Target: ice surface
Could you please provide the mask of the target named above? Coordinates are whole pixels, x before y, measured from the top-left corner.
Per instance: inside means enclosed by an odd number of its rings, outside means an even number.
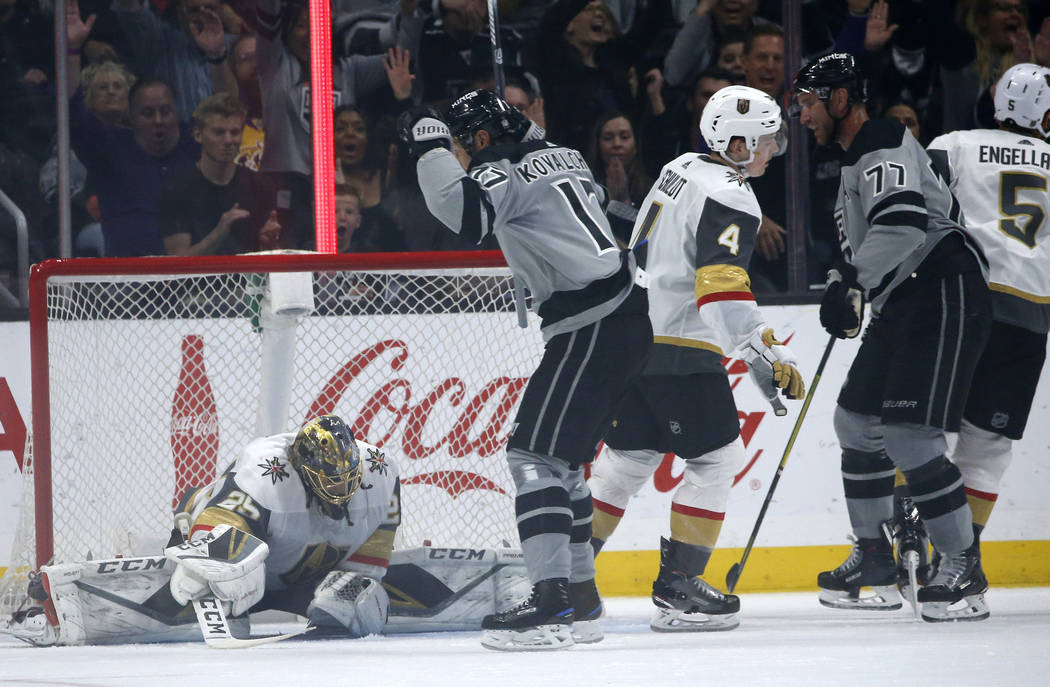
[[[993,616],[985,622],[933,624],[916,621],[908,608],[893,612],[841,611],[820,607],[815,593],[743,595],[740,628],[722,633],[656,634],[647,628],[652,606],[645,598],[608,598],[604,642],[555,652],[499,653],[481,648],[476,631],[368,638],[359,640],[288,641],[240,651],[220,651],[198,644],[33,648],[6,637],[0,638],[0,686],[106,687],[131,685],[155,687],[201,687],[207,685],[255,687],[328,687],[467,686],[516,687],[614,685],[657,687],[834,685],[844,687],[903,685],[910,687],[1050,686],[1050,588],[993,589],[986,595]],[[256,626],[257,634],[284,630],[288,624]]]

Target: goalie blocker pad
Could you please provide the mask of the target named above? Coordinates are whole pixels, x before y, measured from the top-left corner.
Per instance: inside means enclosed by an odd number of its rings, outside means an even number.
[[[521,549],[441,548],[425,547],[394,551],[383,583],[390,600],[385,634],[444,631],[480,630],[483,616],[509,609],[529,595],[531,588]]]

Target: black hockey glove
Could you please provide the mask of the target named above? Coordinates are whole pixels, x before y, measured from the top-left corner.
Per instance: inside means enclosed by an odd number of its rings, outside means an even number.
[[[526,117],[525,115],[515,108],[511,107],[505,114],[507,124],[506,128],[507,132],[518,142],[521,142],[544,139],[546,133],[544,129]]]
[[[397,122],[397,132],[400,139],[406,146],[410,155],[417,159],[430,150],[441,147],[451,151],[452,147],[451,135],[447,126],[438,113],[430,107],[412,107],[400,115]]]
[[[830,334],[838,338],[853,338],[859,335],[864,312],[864,299],[863,290],[857,281],[857,269],[848,263],[842,263],[835,268],[829,271],[826,285],[819,312],[821,325]]]

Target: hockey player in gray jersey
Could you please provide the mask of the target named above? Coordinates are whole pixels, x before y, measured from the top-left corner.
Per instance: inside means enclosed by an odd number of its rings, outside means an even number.
[[[943,555],[935,574],[918,594],[924,620],[983,620],[989,613],[982,597],[987,588],[960,470],[946,458],[945,431],[957,431],[977,362],[989,333],[991,312],[986,262],[980,249],[964,229],[958,203],[920,145],[901,124],[887,120],[868,120],[863,79],[850,54],[835,53],[815,59],[800,70],[793,85],[802,120],[822,145],[836,143],[844,149],[836,217],[845,261],[830,273],[819,314],[823,327],[837,338],[855,337],[860,331],[865,300],[871,305],[872,318],[838,399],[833,423],[843,452],[841,466],[847,507],[857,543],[843,565],[818,575],[821,603],[832,607],[889,609],[901,607],[891,542],[883,535],[882,524],[893,516],[894,466],[901,470],[935,547]],[[861,587],[872,588],[872,594],[861,597]]]
[[[682,484],[671,499],[670,538],[660,538],[660,568],[653,585],[652,599],[658,610],[650,626],[660,632],[730,630],[738,625],[739,597],[721,592],[701,578],[718,538],[734,476],[744,459],[737,410],[722,358],[741,350],[763,392],[775,399],[781,388],[792,400],[804,396],[804,386],[793,352],[777,340],[754,300],[747,271],[762,214],[748,178],[762,176],[771,158],[785,149],[780,106],[758,89],[734,85],[717,91],[706,105],[699,128],[711,151],[710,155],[687,153],[667,164],[642,204],[630,244],[644,261],[655,342],[643,375],[631,386],[589,479],[595,504],[594,546],[598,551],[623,516],[629,500],[651,476],[668,451],[685,459]]]
[[[652,339],[644,290],[636,286],[633,254],[619,249],[603,212],[606,192],[597,184],[579,152],[547,142],[524,116],[490,91],[475,90],[454,101],[448,112],[448,126],[433,110],[421,109],[403,113],[398,124],[399,135],[417,161],[418,178],[429,210],[449,228],[474,243],[494,234],[514,275],[528,287],[546,344],[544,354],[524,392],[507,448],[507,458],[517,489],[515,504],[519,534],[534,593],[517,608],[485,619],[484,646],[500,650],[553,649],[600,640],[601,602],[594,584],[593,550],[590,546],[592,506],[582,467],[590,462],[629,382],[640,370]],[[454,136],[466,168],[452,152]]]

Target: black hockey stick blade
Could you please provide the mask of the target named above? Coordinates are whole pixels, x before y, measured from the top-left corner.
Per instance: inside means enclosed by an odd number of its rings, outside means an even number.
[[[741,564],[736,561],[730,568],[726,576],[726,584],[727,588],[730,593],[734,590],[741,574]]]

